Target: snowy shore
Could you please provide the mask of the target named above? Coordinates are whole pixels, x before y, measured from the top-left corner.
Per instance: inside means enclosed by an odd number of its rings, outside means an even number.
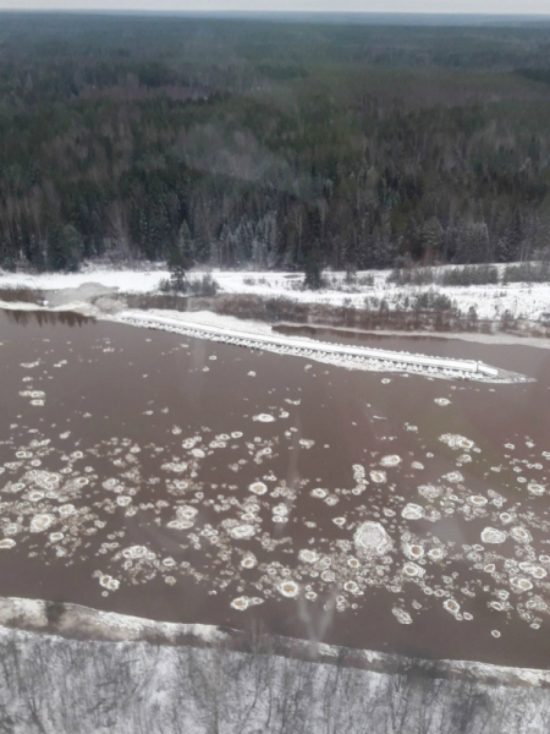
[[[407,299],[428,292],[442,293],[451,299],[459,312],[466,315],[473,306],[479,319],[499,320],[506,311],[513,317],[536,321],[546,318],[544,314],[550,314],[550,285],[543,283],[517,283],[444,287],[436,285],[420,286],[401,286],[386,282],[390,271],[371,271],[357,273],[358,284],[368,278],[372,285],[346,285],[344,272],[326,273],[329,287],[316,291],[301,290],[302,275],[298,273],[247,271],[224,271],[215,269],[211,272],[222,294],[253,295],[263,298],[285,298],[301,303],[364,308],[366,298],[372,302],[385,300],[390,308],[402,308]],[[112,269],[88,264],[78,273],[57,273],[33,274],[0,272],[0,289],[21,287],[47,291],[78,288],[87,283],[94,283],[126,293],[157,293],[161,280],[170,277],[166,268],[149,267],[145,269]],[[190,278],[200,277],[203,273],[198,270],[191,273]]]
[[[73,635],[52,634],[46,619],[53,614],[45,602],[5,598],[0,604],[0,659],[0,726],[13,734],[147,734],[256,734],[261,731],[282,734],[458,734],[538,734],[549,729],[550,721],[549,673],[464,662],[439,661],[434,672],[417,660],[396,668],[396,657],[364,651],[365,667],[346,664],[346,650],[323,645],[315,662],[308,657],[308,643],[289,639],[286,653],[272,647],[268,639],[259,640],[246,652],[230,647],[231,633],[201,629],[194,643],[178,644],[166,638],[165,625],[65,604],[61,616],[66,626],[74,623]],[[159,636],[147,641],[156,629]]]

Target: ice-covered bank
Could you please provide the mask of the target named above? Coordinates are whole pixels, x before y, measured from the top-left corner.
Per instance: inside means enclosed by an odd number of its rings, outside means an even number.
[[[408,372],[446,379],[464,379],[488,382],[525,382],[527,378],[498,369],[480,362],[445,358],[317,341],[303,337],[295,337],[247,329],[242,326],[228,326],[213,320],[209,323],[201,322],[185,313],[172,313],[168,315],[158,312],[133,310],[117,314],[117,320],[137,326],[160,329],[193,337],[278,353],[302,357],[325,363],[338,365],[351,369],[391,372]]]
[[[261,731],[282,734],[421,734],[540,734],[550,727],[550,693],[546,671],[524,671],[465,663],[423,664],[413,660],[396,668],[396,658],[365,652],[365,659],[379,664],[362,668],[347,664],[346,650],[328,647],[320,662],[306,659],[307,643],[292,642],[282,654],[268,637],[249,638],[248,653],[231,647],[231,634],[198,636],[194,644],[167,644],[159,624],[159,637],[150,643],[142,639],[114,642],[97,641],[87,628],[78,640],[57,635],[0,626],[0,727],[11,734],[95,734],[111,732],[118,734],[256,734]],[[2,622],[8,622],[10,615],[19,614],[18,623],[41,629],[40,616],[56,620],[60,615],[56,605],[22,600],[3,600],[0,606]],[[91,625],[96,617],[96,630],[116,628],[115,639],[124,639],[119,630],[136,629],[136,620],[76,608],[62,611],[61,615],[86,615]],[[142,621],[152,634],[155,623]]]

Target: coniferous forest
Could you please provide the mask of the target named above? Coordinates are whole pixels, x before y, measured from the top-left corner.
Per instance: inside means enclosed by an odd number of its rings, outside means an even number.
[[[348,268],[390,267],[403,264],[506,262],[540,257],[550,250],[550,24],[523,22],[495,25],[405,25],[322,19],[155,16],[48,15],[5,13],[0,15],[0,268],[75,269],[88,257],[160,260],[179,250],[186,262],[225,267],[302,268],[313,259],[323,267]]]

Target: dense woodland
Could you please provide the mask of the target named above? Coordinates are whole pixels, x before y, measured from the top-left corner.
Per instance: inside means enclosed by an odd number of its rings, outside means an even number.
[[[100,256],[160,260],[181,252],[186,263],[206,263],[214,266],[300,269],[312,262],[337,268],[389,267],[406,263],[470,263],[525,260],[550,251],[550,24],[532,23],[494,26],[411,26],[225,18],[6,14],[0,14],[0,266],[6,268],[75,269],[83,259]]]

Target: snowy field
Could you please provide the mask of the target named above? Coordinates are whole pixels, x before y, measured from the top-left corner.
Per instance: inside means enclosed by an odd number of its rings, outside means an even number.
[[[438,285],[422,286],[398,286],[386,282],[390,271],[358,272],[358,280],[372,277],[372,285],[347,286],[345,282],[345,274],[341,272],[324,272],[330,286],[319,291],[306,291],[301,289],[302,275],[298,273],[235,271],[212,270],[212,275],[219,285],[221,293],[254,295],[263,298],[285,297],[301,303],[317,303],[336,306],[365,307],[365,299],[369,299],[371,306],[385,298],[390,308],[407,308],[406,298],[411,305],[416,295],[426,292],[439,292],[450,298],[461,313],[466,314],[472,306],[480,319],[498,320],[507,310],[514,317],[537,320],[550,312],[550,284],[516,283],[492,285],[443,287]],[[167,269],[150,267],[142,269],[108,269],[88,265],[79,272],[67,274],[51,273],[38,275],[0,272],[0,288],[23,287],[46,290],[74,289],[88,283],[95,283],[124,292],[141,293],[153,293],[158,291],[160,281],[169,277]],[[191,278],[202,276],[202,271],[192,271]]]

